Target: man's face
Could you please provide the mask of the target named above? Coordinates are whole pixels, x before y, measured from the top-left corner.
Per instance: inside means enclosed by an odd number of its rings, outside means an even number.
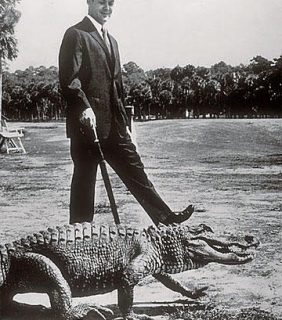
[[[111,16],[114,4],[114,0],[88,0],[89,12],[88,10],[89,15],[93,17],[96,21],[102,25],[108,21]]]

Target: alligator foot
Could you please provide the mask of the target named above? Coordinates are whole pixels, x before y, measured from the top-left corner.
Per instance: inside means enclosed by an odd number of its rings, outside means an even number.
[[[83,319],[86,315],[93,316],[93,319],[102,320],[106,320],[107,317],[111,317],[114,315],[113,314],[112,310],[102,306],[93,304],[88,304],[84,303],[86,304],[80,304],[76,306],[73,307],[68,313],[68,314],[64,316],[64,320],[74,320]]]
[[[153,318],[145,314],[139,314],[131,313],[129,315],[122,317],[116,318],[113,320],[154,320]]]
[[[197,299],[203,297],[207,295],[206,291],[208,288],[208,286],[203,287],[198,289],[196,287],[195,289],[191,291],[186,289],[186,290],[182,292],[183,295],[191,299]]]
[[[22,318],[23,313],[24,315],[24,319],[33,318],[33,319],[37,318],[50,319],[51,314],[50,309],[47,308],[41,305],[31,305],[12,301],[4,307],[1,311],[0,309],[0,316],[1,320],[10,319],[18,319],[18,317]]]
[[[178,292],[182,294],[182,295],[191,299],[197,299],[202,297],[206,295],[206,291],[209,287],[207,286],[200,288],[193,288],[193,290],[190,290],[184,286],[178,281],[172,278],[169,274],[165,273],[161,273],[159,274],[154,274],[153,276],[164,285],[168,288],[176,292]]]

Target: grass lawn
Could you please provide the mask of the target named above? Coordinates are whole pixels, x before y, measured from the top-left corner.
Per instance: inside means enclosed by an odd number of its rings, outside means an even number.
[[[138,147],[149,176],[158,191],[173,210],[181,210],[192,202],[196,207],[196,212],[189,221],[190,224],[207,223],[218,233],[251,234],[259,238],[261,242],[256,259],[251,263],[241,266],[227,266],[211,264],[204,268],[180,274],[175,277],[184,284],[195,286],[209,286],[208,295],[201,303],[205,310],[195,318],[187,310],[176,315],[179,319],[243,319],[241,310],[245,308],[259,308],[263,312],[257,312],[254,317],[251,310],[249,319],[272,319],[268,312],[277,317],[282,317],[282,252],[281,244],[282,178],[282,120],[278,119],[231,120],[223,119],[199,119],[197,120],[171,120],[136,123]],[[28,154],[0,154],[0,208],[1,212],[0,243],[5,242],[48,227],[68,223],[69,190],[72,172],[72,164],[69,153],[69,141],[65,137],[65,127],[63,123],[21,123],[25,128],[25,137],[23,141]],[[138,226],[148,226],[151,222],[146,214],[113,172],[109,170],[119,212],[122,222]],[[157,301],[163,304],[174,304],[184,298],[150,279],[137,288],[135,302],[140,305]],[[113,221],[102,180],[99,174],[97,189],[97,195],[95,220],[98,224]],[[216,313],[222,318],[216,318],[214,314],[208,315],[207,306],[216,306],[223,310]],[[229,317],[225,317],[226,309]],[[232,311],[236,313],[233,318]]]

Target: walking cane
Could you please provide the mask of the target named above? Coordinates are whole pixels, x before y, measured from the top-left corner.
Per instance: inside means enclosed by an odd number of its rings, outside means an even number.
[[[114,219],[115,224],[119,226],[120,222],[119,216],[117,210],[116,202],[115,201],[113,192],[106,165],[106,163],[102,149],[99,141],[97,137],[96,128],[94,128],[94,133],[96,138],[93,142],[97,145],[98,149],[101,159],[99,163],[100,169],[101,169],[101,173],[104,183],[109,200],[111,209]]]
[[[101,159],[99,163],[100,169],[101,169],[101,173],[104,183],[110,204],[111,209],[114,219],[115,224],[118,225],[120,224],[120,221],[114,196],[112,189],[111,183],[109,177],[104,156],[97,134],[96,128],[95,126],[91,129],[85,130],[84,128],[80,128],[80,130],[88,139],[89,137],[89,141],[98,147],[98,151]],[[69,88],[74,90],[78,90],[78,94],[79,96],[84,102],[86,106],[92,109],[88,100],[81,88],[81,84],[79,80],[76,79],[72,81],[72,82],[69,86]]]

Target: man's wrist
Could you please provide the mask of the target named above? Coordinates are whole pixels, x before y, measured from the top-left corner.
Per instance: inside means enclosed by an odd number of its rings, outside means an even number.
[[[80,113],[83,114],[81,113],[86,113],[90,112],[92,111],[89,111],[93,109],[87,106],[85,106],[81,109]]]

